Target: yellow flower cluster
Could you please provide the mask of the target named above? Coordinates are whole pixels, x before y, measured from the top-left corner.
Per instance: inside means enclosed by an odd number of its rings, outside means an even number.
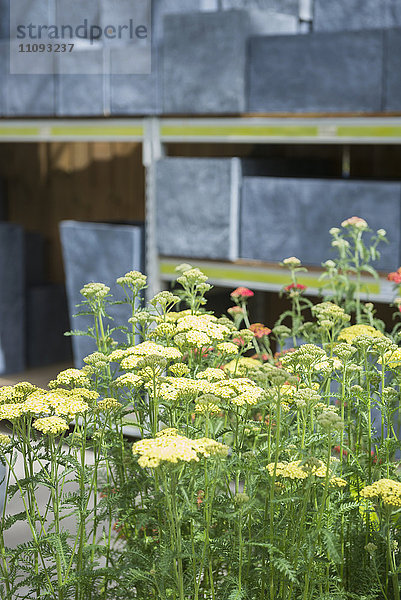
[[[174,375],[177,377],[183,377],[189,375],[190,371],[189,367],[186,364],[182,363],[175,363],[169,367],[169,371]]]
[[[216,322],[217,320],[216,316],[205,314],[196,316],[196,315],[185,316],[177,320],[177,332],[195,332],[193,331],[201,332],[207,335],[209,339],[209,343],[212,341],[223,341],[230,333],[229,327]]]
[[[134,455],[139,455],[138,464],[143,468],[156,468],[162,464],[171,463],[175,464],[181,462],[198,462],[201,457],[209,457],[214,455],[227,456],[228,451],[228,447],[223,444],[207,438],[203,438],[196,440],[192,440],[179,434],[176,429],[167,429],[157,434],[156,438],[141,440],[133,444],[132,450]]]
[[[139,387],[141,386],[143,382],[141,377],[132,373],[127,373],[118,377],[114,382],[114,384],[117,388],[122,387]]]
[[[338,336],[338,340],[343,340],[348,343],[351,344],[355,338],[362,335],[374,338],[381,337],[385,337],[380,331],[369,325],[360,324],[348,327],[342,330]]]
[[[98,402],[97,407],[98,410],[106,410],[104,411],[112,410],[116,410],[122,406],[122,404],[115,399],[113,398],[104,398]]]
[[[310,476],[314,476],[320,478],[325,478],[327,473],[327,466],[321,460],[314,460],[312,464],[303,463],[305,462],[298,460],[287,463],[279,462],[276,467],[276,476],[282,477],[286,479],[295,480],[305,480]],[[329,482],[331,486],[341,488],[346,486],[347,482],[343,479],[332,475],[330,469],[329,470],[330,477]],[[269,463],[266,468],[270,475],[274,474],[275,463]]]
[[[394,368],[400,366],[401,366],[401,348],[397,347],[396,349],[387,351],[383,356],[385,365],[390,368]],[[382,364],[382,361],[381,356],[378,360],[378,364]]]
[[[94,400],[98,397],[98,393],[83,388],[81,389],[77,388],[74,390],[69,390],[61,389],[48,391],[37,389],[30,394],[24,401],[20,402],[0,404],[0,420],[14,420],[19,418],[24,415],[30,416],[37,415],[41,415],[60,416],[70,420],[74,418],[77,414],[82,414],[89,410],[89,404],[81,398],[85,396],[88,401]]]
[[[61,387],[90,387],[90,381],[86,375],[86,374],[81,371],[82,370],[70,368],[61,372],[57,375],[56,379],[49,382],[49,387],[53,389]]]
[[[176,347],[166,347],[150,341],[146,341],[135,346],[122,350],[118,349],[112,352],[109,357],[111,361],[121,361],[121,368],[130,370],[137,366],[141,359],[147,356],[159,356],[168,360],[177,360],[182,358],[182,353]]]
[[[231,342],[223,342],[217,345],[217,350],[222,354],[226,356],[230,356],[235,355],[239,353],[239,347],[235,344]]]
[[[361,490],[360,494],[363,498],[382,501],[385,506],[397,508],[401,507],[401,483],[388,479],[381,479]]]
[[[4,434],[0,434],[0,446],[5,447],[6,447],[11,444],[11,440],[9,436]]]
[[[196,375],[197,379],[204,379],[211,382],[220,381],[218,380],[226,379],[226,376],[224,372],[220,369],[218,369],[209,367],[202,371],[200,372]]]
[[[29,394],[38,389],[33,385],[27,382],[20,382],[13,386],[4,386],[0,388],[0,404],[13,403],[19,403],[23,401]]]
[[[261,366],[261,362],[259,360],[248,357],[241,357],[237,360],[235,359],[231,361],[224,366],[224,370],[228,373],[232,375],[235,373],[238,375],[242,375],[242,374],[246,375],[251,370],[259,368]]]
[[[52,416],[38,419],[33,422],[33,427],[45,434],[58,434],[68,429],[68,425],[65,420],[57,416]]]

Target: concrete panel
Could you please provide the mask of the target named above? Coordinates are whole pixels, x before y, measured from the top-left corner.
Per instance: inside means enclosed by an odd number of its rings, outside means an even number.
[[[114,300],[122,300],[124,296],[122,289],[115,282],[118,277],[131,270],[143,270],[144,257],[143,246],[143,228],[139,226],[96,223],[88,223],[73,221],[65,221],[60,224],[60,230],[66,277],[66,284],[71,325],[71,329],[85,330],[93,324],[90,317],[81,316],[73,319],[72,315],[80,311],[75,306],[81,303],[83,298],[80,294],[80,290],[87,282],[102,282],[109,286]],[[95,350],[95,341],[87,337],[79,337],[73,336],[72,341],[73,345],[74,361],[77,367],[82,366],[84,357]],[[110,306],[109,313],[115,320],[109,322],[111,327],[126,325],[130,315],[127,305]],[[114,337],[121,342],[126,340],[125,335],[116,333]]]
[[[315,0],[314,9],[314,20],[313,27],[314,31],[337,31],[360,30],[395,27],[401,26],[401,3],[397,0],[337,0],[333,1],[323,0]]]
[[[240,189],[240,163],[238,159],[214,159],[168,158],[157,162],[157,217],[159,250],[161,254],[193,258],[236,259],[238,255],[238,205]]]
[[[23,371],[25,367],[25,291],[24,286],[25,282],[24,269],[24,240],[23,231],[20,226],[8,223],[0,222],[0,374],[4,374]]]
[[[245,111],[245,57],[246,43],[250,30],[249,15],[244,11],[224,11],[216,13],[199,13],[175,15],[166,15],[164,22],[163,72],[163,109],[165,113],[192,113],[196,114],[219,113],[236,113]]]
[[[385,31],[385,52],[384,77],[383,110],[387,112],[397,112],[401,111],[401,28]]]
[[[279,261],[288,256],[294,255],[301,259],[305,264],[318,265],[335,255],[331,245],[330,228],[338,225],[346,218],[356,215],[366,219],[373,230],[383,228],[387,231],[390,244],[381,246],[381,259],[374,267],[390,271],[396,269],[400,260],[401,184],[385,182],[338,180],[245,177],[243,182],[241,212],[240,257],[268,261]]]
[[[249,95],[248,110],[252,112],[373,112],[381,110],[382,98],[383,52],[384,34],[380,31],[368,31],[364,32],[327,33],[293,36],[277,36],[255,37],[250,41],[249,63]]]

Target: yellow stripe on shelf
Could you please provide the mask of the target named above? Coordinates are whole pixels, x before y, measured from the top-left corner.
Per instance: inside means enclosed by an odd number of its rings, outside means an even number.
[[[34,127],[0,127],[0,137],[21,136],[39,136],[40,132],[40,128]]]
[[[373,126],[339,126],[337,129],[337,137],[357,137],[361,138],[366,137],[380,137],[384,138],[401,137],[401,126]]]
[[[201,269],[210,280],[228,282],[232,281],[234,286],[238,285],[242,282],[263,284],[267,285],[284,286],[289,284],[289,276],[287,272],[279,273],[249,269],[225,268],[211,266],[197,263],[192,265]],[[320,287],[322,282],[319,281],[319,277],[311,275],[303,275],[298,278],[299,283],[311,288],[316,288]],[[175,269],[175,263],[161,261],[160,266],[161,275],[171,276],[176,274]],[[376,282],[364,283],[363,284],[363,291],[373,294],[380,294],[380,284]]]
[[[105,136],[132,137],[143,137],[143,126],[137,126],[104,127],[96,126],[76,126],[72,127],[64,126],[55,126],[51,128],[51,136],[80,136],[84,137],[89,136],[97,136],[101,137]]]
[[[230,136],[251,137],[316,137],[318,134],[318,126],[298,126],[294,125],[288,126],[237,126],[233,125],[227,126],[209,126],[161,125],[161,137],[208,137]]]

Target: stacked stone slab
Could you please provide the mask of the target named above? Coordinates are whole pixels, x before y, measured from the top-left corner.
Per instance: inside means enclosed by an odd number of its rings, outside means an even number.
[[[158,249],[161,254],[180,257],[235,260],[238,256],[238,216],[241,177],[241,167],[239,159],[214,159],[168,158],[157,162],[156,180]]]
[[[247,42],[250,35],[282,32],[295,33],[297,29],[297,20],[294,16],[266,11],[227,10],[227,11],[173,15],[167,15],[164,20],[163,57],[163,111],[168,114],[209,114],[224,114],[244,112],[246,107],[246,92],[247,76],[245,59]]]
[[[401,184],[391,182],[282,178],[245,177],[243,181],[241,211],[240,254],[241,258],[277,262],[288,256],[297,256],[306,264],[321,266],[321,262],[334,256],[329,229],[354,215],[364,216],[373,230],[383,228],[387,231],[390,244],[381,247],[381,257],[375,266],[380,270],[391,271],[398,267],[401,257],[401,238],[399,225],[401,217]]]
[[[313,27],[314,31],[323,31],[327,32],[334,31],[361,30],[383,28],[401,27],[401,3],[397,0],[337,0],[333,1],[323,0],[314,0],[314,18]]]
[[[89,316],[71,317],[80,311],[77,307],[83,299],[79,292],[85,284],[91,282],[102,282],[109,286],[114,300],[124,300],[124,294],[120,286],[116,285],[116,279],[127,272],[133,270],[143,270],[144,255],[143,242],[143,227],[138,225],[127,225],[96,223],[88,223],[73,221],[65,221],[60,224],[60,230],[63,252],[71,329],[84,331],[93,326],[92,320]],[[96,349],[94,340],[87,337],[75,336],[72,338],[74,361],[77,367],[83,366],[83,358]],[[104,321],[112,327],[126,325],[130,314],[129,309],[126,304],[110,306],[109,312],[114,321]],[[126,336],[117,332],[112,336],[122,342],[126,340]]]
[[[385,30],[385,56],[384,73],[383,108],[385,112],[397,112],[401,111],[401,28]]]
[[[24,241],[23,232],[20,226],[0,221],[0,374],[19,372],[23,371],[25,366],[25,291],[24,260]]]
[[[382,105],[382,92],[384,31],[362,31],[355,32],[321,33],[298,36],[260,36],[251,39],[248,65],[249,83],[248,110],[252,112],[277,113],[340,112],[380,112]]]

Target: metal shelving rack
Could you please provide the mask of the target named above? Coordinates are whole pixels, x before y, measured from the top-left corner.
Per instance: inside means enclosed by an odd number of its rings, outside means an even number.
[[[174,265],[181,260],[158,257],[156,239],[155,178],[155,162],[164,155],[164,144],[183,142],[197,144],[204,143],[301,144],[334,144],[343,146],[343,174],[349,173],[349,147],[353,144],[375,145],[380,144],[401,145],[401,117],[383,116],[292,116],[269,117],[251,116],[203,118],[176,118],[160,117],[124,119],[72,119],[0,120],[0,142],[104,141],[129,142],[141,142],[143,146],[143,163],[146,169],[146,231],[147,270],[150,282],[149,294],[153,293],[162,287],[162,282],[173,279]],[[214,285],[233,287],[247,284],[255,289],[267,291],[277,291],[285,282],[285,275],[278,265],[246,262],[226,263],[199,260],[190,262],[201,267],[209,276]],[[372,279],[366,281],[370,299],[385,302],[391,301],[393,297],[391,285],[382,276],[378,283]],[[305,276],[304,280],[311,294],[317,293],[319,270],[314,270]]]

